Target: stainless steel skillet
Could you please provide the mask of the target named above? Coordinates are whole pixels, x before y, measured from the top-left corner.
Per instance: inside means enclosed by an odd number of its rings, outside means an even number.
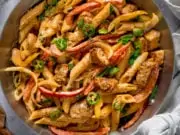
[[[166,22],[163,18],[159,10],[153,2],[152,0],[134,0],[135,3],[144,9],[150,12],[154,12],[158,14],[158,15],[162,17],[161,21],[157,27],[158,30],[161,31],[162,35],[161,42],[161,48],[165,50],[166,53],[164,66],[161,73],[158,84],[159,86],[159,92],[156,98],[156,103],[151,106],[148,107],[140,119],[134,126],[123,132],[121,133],[123,134],[127,134],[127,135],[131,133],[135,130],[139,123],[155,114],[159,109],[168,92],[168,89],[170,85],[173,73],[174,61],[174,56],[173,45],[171,36],[170,31]],[[8,66],[8,62],[10,57],[10,52],[13,45],[15,45],[18,35],[18,30],[19,20],[22,15],[39,0],[21,0],[12,12],[5,25],[3,28],[3,32],[0,41],[0,57],[1,59],[0,64],[0,68]],[[2,73],[0,77],[2,84],[3,91],[7,98],[8,102],[16,113],[24,122],[24,124],[28,124],[29,126],[33,128],[33,129],[29,128],[29,131],[25,132],[28,134],[32,134],[31,130],[35,130],[38,134],[42,133],[43,128],[41,127],[34,126],[33,123],[27,121],[28,114],[24,107],[22,103],[19,103],[15,101],[13,96],[12,94],[13,88],[12,81],[12,77],[11,75],[6,73]]]

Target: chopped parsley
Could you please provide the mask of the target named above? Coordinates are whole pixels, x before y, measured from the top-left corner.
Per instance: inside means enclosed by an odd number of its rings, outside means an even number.
[[[108,32],[108,30],[103,28],[101,29],[99,29],[98,32],[100,34],[107,34]]]
[[[51,120],[55,120],[60,117],[61,113],[62,115],[62,110],[57,109],[57,110],[54,111],[49,114],[49,116]]]
[[[96,32],[96,31],[93,25],[92,24],[88,24],[84,22],[84,19],[80,19],[77,24],[78,27],[83,33],[86,38],[90,38],[94,36]]]
[[[156,84],[149,98],[149,101],[153,100],[153,98],[154,100],[156,96],[158,91],[158,86]]]
[[[69,41],[65,38],[57,38],[53,39],[52,43],[55,44],[56,44],[57,48],[62,51],[64,51],[67,47],[67,41]]]
[[[124,45],[131,41],[133,41],[134,37],[134,35],[132,34],[128,34],[123,36],[118,40],[118,42],[123,44]]]
[[[111,76],[111,77],[117,74],[120,70],[118,67],[115,67],[110,66],[106,67],[98,76],[101,77],[103,77],[107,75]]]
[[[133,44],[133,45],[135,49],[135,50],[132,54],[129,60],[129,65],[133,65],[135,60],[136,60],[141,53],[142,44],[140,40],[136,40]]]
[[[38,59],[32,62],[34,63],[32,65],[35,71],[40,72],[42,72],[44,70],[45,62],[42,60],[38,60]]]

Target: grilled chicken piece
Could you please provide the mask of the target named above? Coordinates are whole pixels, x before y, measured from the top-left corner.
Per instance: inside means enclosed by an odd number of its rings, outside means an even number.
[[[150,50],[150,51],[155,49],[159,47],[160,36],[160,32],[155,30],[151,30],[151,31],[146,34],[145,35],[146,40],[147,39],[149,43],[148,42],[149,47],[148,45],[148,50]]]
[[[159,51],[155,51],[150,54],[150,55],[154,60],[156,62],[160,65],[162,65],[164,63],[165,51],[163,50],[157,50]]]
[[[152,70],[156,63],[152,60],[154,59],[149,59],[143,63],[142,64],[139,69],[137,73],[136,79],[134,83],[135,84],[137,84],[139,88],[141,88],[145,87],[147,82]]]
[[[67,81],[67,77],[69,69],[68,70],[68,65],[66,64],[60,64],[62,65],[57,65],[55,71],[55,76],[54,77],[55,81],[62,85],[63,83],[64,85]]]
[[[114,89],[118,82],[116,79],[113,79],[101,77],[97,77],[96,79],[95,77],[95,83],[96,87],[97,87],[104,91],[109,92],[110,92]]]
[[[136,5],[132,4],[127,4],[122,10],[122,14],[125,14],[136,11],[138,9]]]
[[[95,64],[97,64],[101,66],[105,66],[109,64],[109,62],[108,58],[105,53],[101,48],[94,48],[91,50],[91,54],[92,62]]]
[[[148,44],[147,40],[143,37],[140,37],[139,39],[139,43],[140,42],[142,46],[141,47],[141,53],[149,51],[148,50]]]
[[[68,46],[73,46],[79,43],[84,39],[84,34],[79,30],[74,31],[76,32],[68,32],[66,35],[67,40],[68,38]]]
[[[81,13],[83,14],[80,14],[79,18],[83,18],[85,23],[91,24],[92,23],[93,15],[89,12],[85,11],[83,12]]]
[[[86,100],[83,100],[83,101],[75,103],[75,104],[71,106],[70,111],[70,116],[73,118],[91,118],[93,114],[93,109],[87,104]]]

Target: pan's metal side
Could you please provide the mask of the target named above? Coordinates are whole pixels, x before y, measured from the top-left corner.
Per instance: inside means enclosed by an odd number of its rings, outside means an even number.
[[[171,35],[167,25],[164,19],[162,18],[160,23],[157,27],[157,29],[161,31],[162,35],[161,44],[161,48],[165,50],[166,53],[164,66],[161,73],[158,84],[159,86],[159,92],[157,96],[156,103],[153,105],[148,107],[147,109],[138,122],[132,127],[122,133],[122,135],[128,135],[133,132],[142,121],[146,119],[151,117],[159,108],[159,107],[162,102],[168,91],[168,88],[172,79],[174,62],[174,56],[173,45]],[[37,0],[31,1],[33,0],[21,0],[17,7],[14,9],[5,26],[0,41],[0,55],[1,59],[0,64],[0,68],[6,67],[8,64],[9,59],[10,51],[12,47],[17,40],[18,26],[20,17],[24,14],[23,13],[29,9],[33,3],[37,1]],[[32,122],[27,121],[28,114],[23,104],[15,101],[13,94],[12,78],[11,74],[7,73],[2,73],[0,76],[1,81],[3,90],[9,103],[18,116],[24,121],[28,123],[29,126],[34,128],[38,134],[44,129],[40,127],[36,126],[34,126]],[[162,16],[158,9],[155,5],[151,0],[146,1],[142,3],[142,0],[134,0],[135,3],[141,7],[148,11],[157,13],[158,15],[162,17]],[[27,131],[24,133],[28,135],[35,133],[30,129],[25,126],[24,127]],[[13,116],[14,118],[17,116]],[[10,113],[13,114],[15,113]]]

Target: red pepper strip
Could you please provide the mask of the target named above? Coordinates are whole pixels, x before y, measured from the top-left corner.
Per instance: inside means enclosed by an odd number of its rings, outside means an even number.
[[[49,127],[53,134],[54,133],[56,135],[106,135],[109,131],[111,129],[107,128],[101,128],[98,130],[94,132],[80,132],[66,131],[59,129],[54,128],[56,127],[50,127],[52,126]]]
[[[83,51],[86,49],[91,48],[92,44],[93,46],[94,40],[93,39],[91,40],[86,41],[82,43],[81,43],[78,45],[74,47],[69,48],[68,47],[66,51],[70,53],[76,52]]]
[[[116,50],[112,56],[109,61],[112,63],[110,64],[115,64],[120,60],[122,60],[125,56],[129,47],[129,42],[127,45],[123,46],[117,50]]]
[[[65,19],[68,25],[72,25],[73,23],[73,18],[74,16],[79,14],[84,11],[90,11],[95,8],[99,7],[102,5],[98,2],[90,2],[83,4],[79,6],[75,7],[75,9],[74,9],[69,13]]]
[[[136,95],[134,97],[136,101],[136,103],[139,103],[143,101],[148,98],[148,97],[152,92],[153,88],[154,88],[158,78],[159,74],[159,68],[157,64],[153,69],[150,76],[147,84],[145,88],[146,89],[142,91]]]
[[[54,92],[47,89],[43,87],[39,87],[39,89],[41,92],[43,94],[47,96],[55,97],[59,98],[64,97],[71,97],[75,96],[79,94],[85,90],[85,88],[83,87],[74,91],[70,91],[58,92]]]
[[[89,95],[87,94],[95,88],[94,81],[91,81],[87,88],[85,89],[84,94],[85,95]]]
[[[94,42],[95,42],[100,39],[101,40],[106,40],[114,38],[118,38],[123,34],[124,34],[124,32],[122,33],[114,34],[110,34],[97,36],[92,39],[81,43],[75,46],[76,47],[67,48],[66,51],[70,53],[76,53],[81,51],[81,52],[92,47]]]
[[[26,85],[26,86],[23,92],[23,99],[24,101],[28,101],[30,97],[31,93],[32,90],[35,85],[35,83],[33,78],[30,78]]]
[[[125,0],[108,0],[105,2],[109,2],[118,8],[119,11],[121,11],[121,10],[124,6],[126,4]]]
[[[126,123],[123,127],[123,129],[126,129],[130,127],[139,119],[141,115],[144,111],[145,109],[145,105],[143,105],[135,114],[131,120]]]
[[[48,59],[50,55],[50,54],[44,51],[40,58],[40,59],[45,61],[48,60]]]

